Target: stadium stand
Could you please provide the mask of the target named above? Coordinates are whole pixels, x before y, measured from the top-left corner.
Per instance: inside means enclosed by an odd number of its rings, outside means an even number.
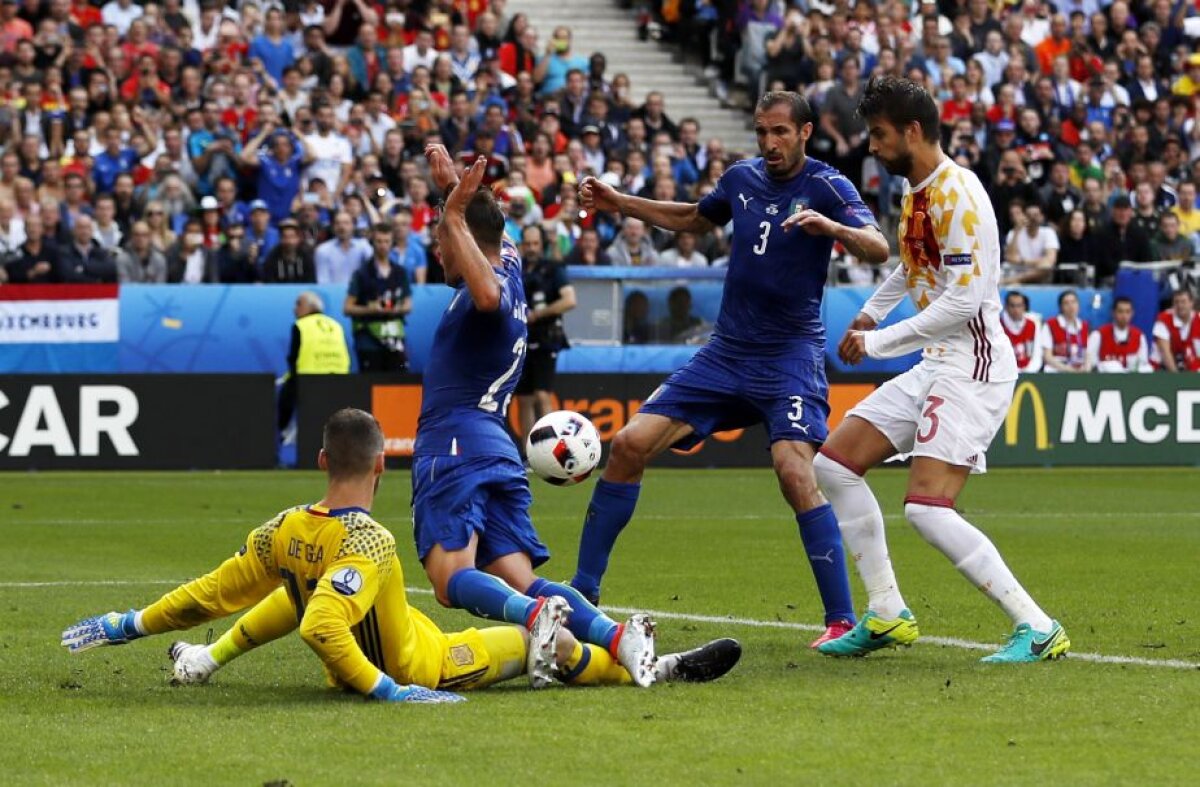
[[[1138,317],[1151,321],[1177,288],[1195,288],[1194,260],[1199,252],[1200,68],[1198,7],[1178,0],[993,3],[818,0],[661,0],[636,6],[604,0],[386,0],[91,2],[87,0],[5,0],[0,9],[0,284],[183,284],[281,282],[344,286],[369,253],[369,229],[388,222],[396,233],[393,259],[416,285],[442,280],[429,235],[439,202],[420,152],[427,141],[442,140],[460,161],[487,155],[490,181],[510,207],[510,230],[541,221],[554,240],[548,252],[566,262],[721,268],[727,248],[723,230],[687,240],[681,254],[674,234],[632,225],[613,215],[577,213],[576,183],[590,173],[630,192],[663,199],[695,199],[708,192],[729,162],[754,151],[748,111],[763,90],[785,88],[805,92],[821,115],[808,152],[843,168],[891,228],[901,185],[874,166],[853,107],[862,82],[877,74],[902,74],[921,82],[941,101],[945,149],[981,175],[994,197],[1006,242],[1009,284],[1138,289]],[[868,285],[878,274],[837,249],[831,270],[832,285]],[[690,293],[708,321],[711,293],[703,288]],[[348,223],[354,240],[331,242],[333,226]]]

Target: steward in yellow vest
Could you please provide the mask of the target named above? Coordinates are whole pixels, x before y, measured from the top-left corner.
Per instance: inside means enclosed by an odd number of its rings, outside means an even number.
[[[296,376],[301,375],[330,374],[348,374],[350,370],[350,356],[342,325],[336,320],[323,313],[324,304],[315,292],[307,291],[298,295],[294,309],[296,320],[292,328],[288,359],[288,372],[284,379],[279,398],[278,427],[281,433],[287,428],[295,411],[296,397]]]

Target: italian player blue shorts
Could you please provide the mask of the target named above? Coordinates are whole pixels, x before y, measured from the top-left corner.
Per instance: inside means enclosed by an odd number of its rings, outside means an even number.
[[[539,539],[529,516],[531,495],[525,470],[519,461],[507,457],[485,456],[472,457],[438,455],[416,457],[412,471],[414,536],[419,558],[423,561],[435,544],[448,551],[456,551],[467,547],[474,532],[479,534],[475,564],[481,568],[506,555],[521,552],[527,554],[535,568],[548,560],[550,551]]]
[[[787,357],[773,358],[741,358],[713,350],[711,345],[703,348],[684,366],[671,375],[642,405],[640,412],[668,417],[688,424],[695,430],[672,447],[687,450],[713,433],[764,424],[771,443],[789,439],[821,445],[828,437],[828,388],[823,359]]]

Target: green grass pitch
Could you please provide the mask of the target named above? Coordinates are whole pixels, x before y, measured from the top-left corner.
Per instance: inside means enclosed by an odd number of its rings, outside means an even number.
[[[324,483],[315,473],[0,474],[0,532],[6,553],[0,585],[0,776],[6,784],[406,784],[644,784],[801,783],[862,784],[1195,783],[1200,737],[1200,607],[1198,585],[1200,470],[1055,470],[995,471],[970,483],[959,507],[990,534],[1035,598],[1066,625],[1077,653],[1132,658],[1130,663],[1082,660],[1006,668],[979,665],[980,652],[949,640],[999,644],[1008,621],[914,533],[900,517],[904,475],[895,469],[873,473],[870,480],[883,503],[894,561],[902,587],[926,637],[946,639],[848,662],[822,658],[806,649],[820,608],[793,522],[768,471],[650,471],[636,518],[620,541],[605,588],[607,604],[660,610],[660,651],[679,649],[720,635],[736,636],[744,646],[743,662],[726,679],[709,685],[530,691],[520,681],[474,694],[460,706],[386,706],[326,691],[313,654],[295,636],[240,659],[203,687],[169,688],[165,636],[71,657],[57,645],[61,628],[88,614],[145,605],[178,581],[204,572],[237,549],[248,530],[284,506],[318,499]],[[557,489],[535,482],[535,521],[556,556],[545,568],[552,578],[569,577],[589,488]],[[388,473],[374,514],[396,533],[409,587],[428,588],[411,546],[407,474]],[[409,598],[449,630],[477,624],[465,613],[442,610],[423,592]],[[716,624],[688,616],[732,617]]]

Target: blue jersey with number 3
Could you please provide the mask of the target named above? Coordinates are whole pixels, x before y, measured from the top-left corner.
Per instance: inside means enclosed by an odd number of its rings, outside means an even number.
[[[423,395],[413,455],[507,456],[520,458],[515,445],[505,427],[509,400],[520,377],[525,354],[527,332],[526,307],[520,257],[515,247],[505,238],[502,247],[503,268],[495,271],[501,289],[500,306],[495,312],[478,312],[464,283],[459,285],[435,332],[429,362],[423,374]]]
[[[789,215],[807,207],[837,222],[854,228],[875,225],[875,219],[850,181],[833,167],[808,157],[800,173],[788,180],[777,180],[768,175],[762,157],[734,163],[721,177],[715,189],[698,204],[699,213],[719,227],[733,221],[733,233],[729,263],[720,311],[711,345],[717,351],[735,355],[807,355],[824,349],[825,339],[820,307],[834,240],[794,227],[784,233],[781,224]]]

